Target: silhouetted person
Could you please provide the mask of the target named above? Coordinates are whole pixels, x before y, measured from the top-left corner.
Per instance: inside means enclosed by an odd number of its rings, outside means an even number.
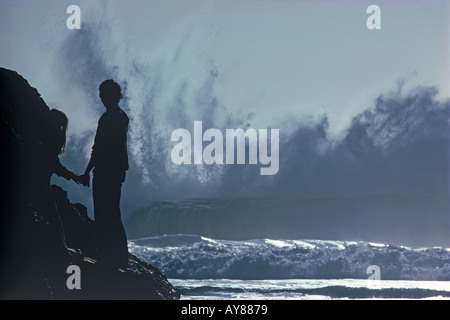
[[[50,180],[52,175],[55,174],[68,180],[72,180],[79,184],[81,181],[81,177],[68,169],[61,164],[59,157],[65,153],[66,143],[66,134],[68,126],[68,118],[62,110],[56,109],[49,110],[48,124],[45,128],[44,136],[46,137],[45,141],[37,152],[38,156],[34,160],[36,166],[33,170],[33,175],[30,180],[33,185],[34,190],[33,192],[34,200],[40,210],[40,213],[55,223],[53,225],[57,226],[61,224],[55,201],[51,195]],[[63,231],[62,234],[64,242]]]
[[[125,113],[118,104],[123,97],[122,89],[118,83],[113,80],[105,80],[99,87],[100,98],[106,109],[105,113],[100,117],[89,163],[82,178],[84,185],[89,185],[89,173],[93,168],[93,189],[94,215],[97,227],[100,254],[103,261],[115,267],[126,267],[128,263],[128,251],[126,234],[121,219],[120,204],[121,190],[128,168],[127,141],[127,135],[129,119]]]
[[[56,109],[50,109],[50,117],[51,121],[50,130],[51,135],[49,136],[45,159],[46,159],[48,171],[46,174],[46,184],[45,189],[40,191],[40,196],[43,200],[50,200],[52,206],[44,210],[49,212],[55,212],[52,219],[56,219],[55,224],[61,227],[62,239],[65,241],[64,233],[60,219],[58,209],[55,202],[51,199],[48,193],[50,185],[50,179],[53,173],[68,180],[74,180],[77,184],[81,183],[81,176],[69,170],[61,164],[59,156],[64,154],[66,149],[66,135],[69,121],[66,115],[62,110]],[[44,194],[50,198],[43,197]],[[45,204],[49,202],[44,201]]]
[[[81,177],[68,169],[62,165],[59,159],[59,156],[64,154],[66,149],[66,136],[68,125],[68,119],[66,115],[62,110],[56,109],[50,109],[50,117],[52,121],[55,131],[53,136],[50,140],[51,142],[49,146],[50,152],[50,158],[49,162],[50,176],[53,173],[68,180],[72,180],[79,184],[81,181]]]
[[[35,211],[33,217],[35,222],[32,228],[26,229],[39,235],[34,240],[32,244],[27,244],[30,248],[30,264],[34,266],[36,272],[42,272],[47,280],[51,279],[64,271],[71,259],[72,254],[67,247],[64,227],[60,216],[61,212],[57,200],[50,185],[51,176],[55,174],[68,180],[72,180],[77,183],[81,183],[81,177],[68,169],[61,164],[59,157],[65,153],[66,145],[66,134],[68,126],[68,119],[64,112],[58,109],[51,109],[44,120],[45,124],[42,128],[40,143],[36,144],[37,148],[33,160],[33,165],[30,180],[30,185],[32,185],[31,196],[31,200]],[[56,256],[64,256],[63,255],[67,257],[67,261],[52,260]],[[64,282],[57,290],[64,289]],[[43,253],[42,248],[49,248]],[[35,252],[40,254],[35,257]]]

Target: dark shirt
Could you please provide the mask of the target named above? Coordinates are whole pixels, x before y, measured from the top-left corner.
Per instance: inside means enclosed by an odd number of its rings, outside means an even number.
[[[91,155],[91,161],[93,161],[94,169],[94,174],[103,173],[110,175],[123,175],[125,171],[129,168],[128,164],[127,143],[127,135],[129,119],[125,113],[121,108],[118,107],[113,109],[109,109],[100,117],[94,142]]]
[[[61,151],[61,149],[65,142],[66,137],[62,133],[60,130],[56,130],[57,132],[52,135],[51,142],[49,148],[51,148],[51,152],[49,154],[51,158],[49,162],[52,170],[51,174],[54,173],[59,176],[69,180],[72,173],[60,163],[59,155]]]

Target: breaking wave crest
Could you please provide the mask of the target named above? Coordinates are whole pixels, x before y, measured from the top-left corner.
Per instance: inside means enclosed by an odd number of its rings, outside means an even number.
[[[181,279],[299,279],[368,279],[366,271],[370,265],[380,266],[381,280],[450,280],[450,270],[449,249],[437,247],[429,248],[417,248],[358,241],[304,240],[284,240],[260,239],[241,241],[219,240],[193,235],[166,235],[129,241],[130,252],[161,269],[168,278]],[[340,290],[336,287],[329,290]]]

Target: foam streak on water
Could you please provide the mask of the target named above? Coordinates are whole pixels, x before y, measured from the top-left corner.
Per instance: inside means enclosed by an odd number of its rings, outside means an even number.
[[[202,280],[190,279],[190,280],[171,279],[170,282],[182,291],[182,300],[269,300],[305,300],[309,299],[318,300],[341,299],[434,299],[450,299],[450,283],[446,281],[406,281],[384,280],[334,279],[328,280],[314,279],[256,280],[210,279]]]

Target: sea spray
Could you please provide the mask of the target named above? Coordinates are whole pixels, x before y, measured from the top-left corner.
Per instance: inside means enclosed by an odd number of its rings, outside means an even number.
[[[173,148],[171,152],[171,159],[173,163],[177,165],[186,164],[236,164],[246,164],[246,156],[249,164],[257,164],[259,158],[261,165],[270,165],[260,169],[260,175],[273,175],[277,173],[279,169],[279,129],[270,129],[270,144],[268,141],[268,129],[259,129],[258,132],[254,129],[250,128],[245,131],[241,128],[237,129],[226,129],[225,144],[223,134],[219,129],[209,128],[203,134],[202,121],[194,121],[194,131],[193,136],[187,129],[181,128],[175,129],[171,135],[171,141],[179,141]],[[248,156],[246,153],[246,138],[248,138]],[[203,142],[210,142],[203,150]],[[193,162],[192,159],[192,148],[193,150]],[[236,154],[236,163],[235,160],[235,152]]]

